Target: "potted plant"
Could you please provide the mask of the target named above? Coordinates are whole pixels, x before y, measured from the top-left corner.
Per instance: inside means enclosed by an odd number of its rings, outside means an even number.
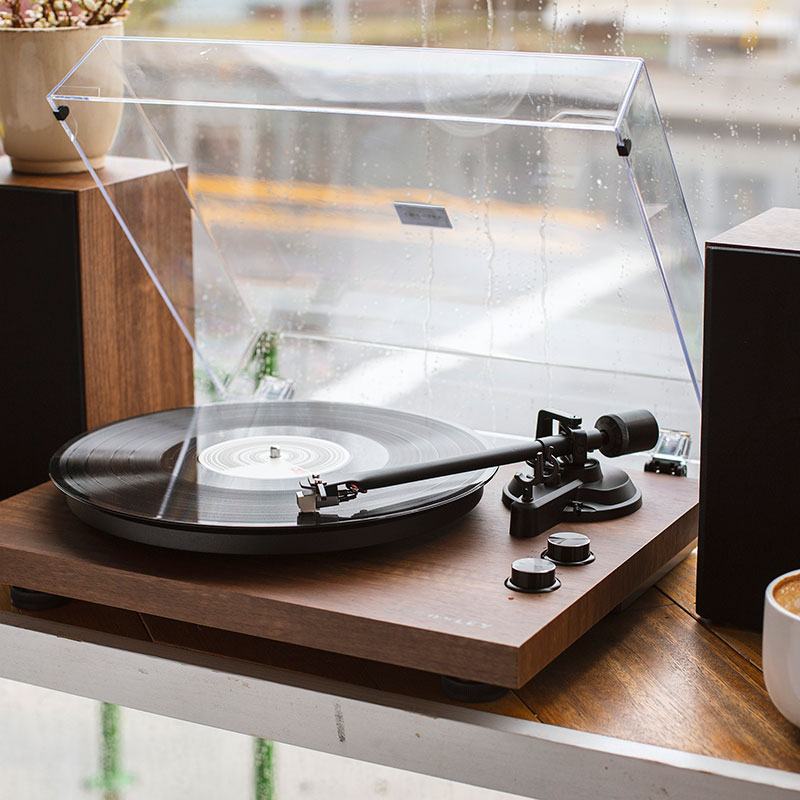
[[[67,73],[100,37],[122,35],[129,0],[0,0],[0,138],[16,172],[59,173],[81,171],[85,168],[45,99],[47,94]],[[89,104],[100,108],[82,109],[68,122],[73,130],[80,126],[82,146],[93,167],[102,167],[119,123],[120,105],[112,104]],[[120,92],[119,78],[112,74],[99,75],[83,90],[111,94]]]

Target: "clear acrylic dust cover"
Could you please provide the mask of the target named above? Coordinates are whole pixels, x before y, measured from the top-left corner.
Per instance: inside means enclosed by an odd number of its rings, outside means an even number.
[[[643,407],[653,411],[663,427],[699,433],[702,262],[645,65],[640,59],[526,53],[338,45],[125,38],[102,38],[48,96],[64,126],[138,255],[194,348],[199,400],[286,398],[361,403],[418,412],[487,432],[531,436],[539,408],[557,408],[591,421],[606,412]],[[191,236],[191,261],[181,261],[154,240],[141,203],[131,201],[109,167],[126,159],[144,159],[167,174],[177,224]],[[104,169],[92,149],[98,113],[118,126]]]

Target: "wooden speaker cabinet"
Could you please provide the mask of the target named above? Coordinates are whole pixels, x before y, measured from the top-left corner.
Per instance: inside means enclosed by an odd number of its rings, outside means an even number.
[[[89,174],[42,176],[12,174],[7,157],[0,158],[0,260],[3,283],[0,300],[0,373],[3,377],[2,419],[3,433],[0,499],[46,480],[49,457],[61,444],[84,430],[136,414],[191,404],[193,397],[192,353],[189,347]],[[125,192],[141,203],[143,219],[158,231],[159,247],[168,248],[178,269],[191,268],[191,222],[173,173],[159,163],[130,159],[110,159],[103,174],[112,191]]]
[[[697,602],[698,615],[757,629],[761,624],[764,590],[773,577],[800,566],[800,524],[794,516],[794,492],[800,484],[800,318],[800,210],[775,208],[707,242],[706,251],[702,426]]]

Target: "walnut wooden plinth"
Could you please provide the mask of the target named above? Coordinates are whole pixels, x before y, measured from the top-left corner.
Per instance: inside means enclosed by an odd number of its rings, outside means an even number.
[[[509,466],[491,481],[481,502],[471,513],[434,537],[344,553],[295,556],[223,556],[178,552],[132,543],[95,531],[73,517],[56,489],[46,484],[0,504],[0,581],[120,608],[339,654],[511,687],[522,685],[695,540],[697,521],[697,484],[692,480],[648,473],[633,475],[644,494],[644,506],[633,515],[609,522],[560,525],[556,529],[577,530],[590,536],[596,561],[584,567],[560,567],[561,589],[541,595],[515,593],[504,586],[512,560],[541,553],[547,536],[521,541],[508,535],[509,512],[501,505],[501,488],[514,472]]]
[[[22,175],[11,172],[8,158],[0,156],[0,234],[4,290],[0,294],[0,332],[5,345],[0,351],[0,364],[7,385],[0,402],[4,424],[4,461],[14,467],[0,471],[0,498],[45,481],[49,457],[64,441],[87,429],[136,414],[191,404],[193,397],[192,352],[91,177],[87,173],[68,175]],[[184,196],[174,172],[157,161],[109,158],[100,174],[109,190],[141,209],[141,224],[154,248],[165,254],[179,276],[191,271],[191,220]]]

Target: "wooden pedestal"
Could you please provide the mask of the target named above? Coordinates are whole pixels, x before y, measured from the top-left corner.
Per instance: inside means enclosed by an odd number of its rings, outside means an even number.
[[[89,174],[38,176],[11,173],[8,157],[0,160],[0,246],[3,286],[0,296],[0,372],[5,382],[2,401],[3,463],[0,473],[0,499],[46,480],[49,457],[62,443],[84,430],[136,414],[190,404],[193,398],[192,352]],[[187,207],[173,173],[158,162],[111,158],[101,174],[112,192],[123,192],[141,206],[144,224],[150,226],[156,246],[167,249],[178,269],[191,268],[191,225]]]

